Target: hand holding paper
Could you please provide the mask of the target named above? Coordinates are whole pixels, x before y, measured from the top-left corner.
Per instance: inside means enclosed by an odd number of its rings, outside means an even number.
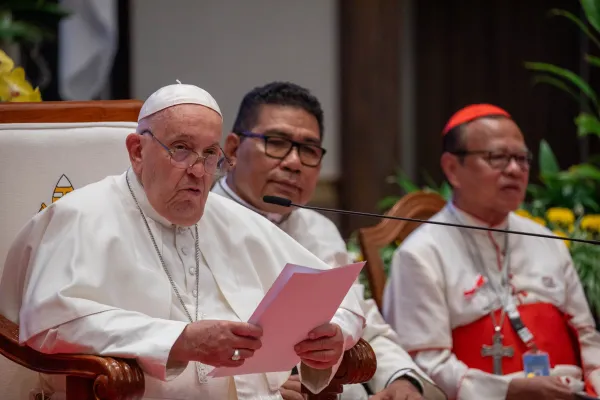
[[[344,350],[344,338],[340,327],[336,324],[329,323],[320,326],[312,330],[308,335],[308,339],[304,340],[295,346],[296,353],[304,364],[316,369],[325,369],[335,365],[340,358]]]

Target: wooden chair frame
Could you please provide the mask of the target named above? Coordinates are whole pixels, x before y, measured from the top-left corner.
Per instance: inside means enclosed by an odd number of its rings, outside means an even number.
[[[366,261],[366,273],[373,298],[380,310],[382,309],[383,294],[387,278],[380,252],[382,248],[396,241],[402,241],[415,229],[419,226],[418,222],[401,221],[397,220],[384,219],[375,226],[359,229],[358,239],[362,253]],[[385,215],[391,216],[413,218],[425,220],[431,217],[438,212],[445,206],[446,202],[439,194],[419,191],[407,194],[400,199]]]
[[[67,400],[118,400],[141,399],[145,389],[143,372],[134,360],[129,360],[91,355],[57,354],[48,355],[19,344],[19,327],[0,314],[0,354],[27,368],[41,373],[66,375]],[[112,122],[137,121],[142,102],[135,100],[110,100],[106,101],[81,101],[26,103],[0,103],[0,123],[61,123]],[[335,376],[328,387],[319,394],[312,394],[303,387],[303,391],[309,400],[335,400],[343,385],[366,382],[372,378],[376,369],[376,357],[369,344],[361,339],[353,348],[347,351]]]

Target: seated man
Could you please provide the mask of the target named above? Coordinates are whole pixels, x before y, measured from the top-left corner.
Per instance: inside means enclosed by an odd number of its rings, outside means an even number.
[[[147,99],[140,112],[137,132],[125,139],[132,166],[120,176],[111,176],[70,193],[35,216],[22,230],[8,254],[0,289],[0,311],[10,319],[20,323],[20,341],[44,353],[85,353],[136,359],[146,374],[146,398],[175,399],[280,399],[279,388],[291,376],[289,372],[254,374],[212,379],[207,377],[208,366],[241,366],[261,345],[261,328],[245,323],[287,262],[325,269],[331,268],[263,218],[230,200],[210,193],[213,177],[227,164],[219,145],[222,128],[222,116],[216,101],[205,91],[195,86],[178,84],[161,88]],[[365,319],[352,291],[337,311],[332,321],[312,331],[310,337],[295,346],[302,362],[298,368],[305,384],[312,392],[320,391],[329,383],[340,364],[344,351],[352,347],[361,337]]]
[[[299,204],[307,204],[315,190],[322,160],[325,150],[321,148],[323,133],[323,114],[319,101],[305,89],[291,83],[274,82],[252,90],[243,98],[232,132],[226,138],[224,151],[235,165],[226,178],[222,178],[214,186],[213,191],[234,200],[264,216],[278,226],[314,254],[332,266],[341,266],[351,263],[344,241],[334,224],[324,216],[311,210],[286,208],[264,203],[261,198],[265,195],[281,196]],[[368,384],[369,390],[379,393],[372,399],[445,399],[444,394],[431,383],[412,361],[409,355],[399,346],[397,337],[388,325],[384,323],[375,303],[371,300],[360,301],[368,323],[363,336],[371,345],[377,356],[377,372]],[[361,384],[345,387],[342,398],[357,400],[367,398],[367,393]],[[285,399],[297,399],[300,386],[293,377],[281,390]],[[357,286],[362,300],[362,286]]]
[[[590,391],[600,391],[600,335],[597,331],[569,252],[563,241],[559,240],[429,224],[423,224],[396,249],[384,297],[383,316],[398,332],[402,342],[418,364],[453,399],[574,399],[573,393],[583,389],[585,380]],[[531,157],[519,128],[507,112],[494,105],[471,105],[453,115],[444,130],[441,166],[453,190],[453,199],[431,220],[552,235],[549,230],[514,213],[524,199],[530,167]]]

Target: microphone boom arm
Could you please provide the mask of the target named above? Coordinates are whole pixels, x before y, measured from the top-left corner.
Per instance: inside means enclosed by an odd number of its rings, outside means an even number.
[[[351,211],[303,205],[296,204],[287,199],[276,196],[264,196],[262,200],[266,203],[287,207],[293,206],[301,208],[310,209],[320,211],[353,215],[388,219],[432,224],[478,230],[506,233],[537,237],[570,241],[596,245],[600,245],[600,241],[575,238],[564,237],[553,235],[540,234],[534,233],[494,228],[482,227],[444,222],[402,217],[391,216],[365,212]]]

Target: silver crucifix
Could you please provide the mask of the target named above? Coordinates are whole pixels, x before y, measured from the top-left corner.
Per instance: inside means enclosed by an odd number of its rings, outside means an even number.
[[[484,345],[482,348],[481,353],[483,357],[487,357],[491,356],[493,360],[493,373],[497,375],[503,375],[502,368],[502,357],[513,357],[514,353],[514,349],[509,346],[503,346],[502,341],[503,337],[499,330],[496,330],[493,336],[493,344],[490,346]]]

